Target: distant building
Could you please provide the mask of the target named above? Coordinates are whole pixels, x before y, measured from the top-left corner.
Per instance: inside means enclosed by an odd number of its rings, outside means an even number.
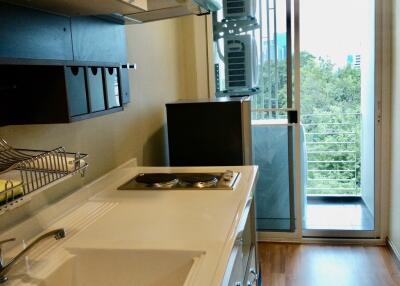
[[[287,58],[287,50],[286,37],[286,33],[280,33],[276,35],[276,49],[275,46],[275,40],[271,34],[272,38],[270,41],[268,38],[263,38],[262,42],[264,62],[268,62],[268,53],[269,55],[269,59],[272,61],[276,60],[275,59],[275,52],[276,50],[277,60],[279,61],[286,60]]]
[[[355,54],[353,55],[348,55],[347,58],[347,63],[352,66],[352,67],[356,69],[360,69],[361,67],[361,55],[359,54]]]

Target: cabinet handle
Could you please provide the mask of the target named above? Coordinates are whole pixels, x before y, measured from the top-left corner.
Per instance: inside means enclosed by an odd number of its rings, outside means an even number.
[[[251,282],[249,279],[247,286],[251,286],[256,285],[258,284],[254,284],[258,281],[259,276],[255,269],[250,269],[250,274],[254,275],[253,276],[253,278]]]
[[[135,64],[130,64],[129,63],[121,65],[122,68],[128,69],[132,69],[136,70],[137,69],[137,65],[134,63]]]

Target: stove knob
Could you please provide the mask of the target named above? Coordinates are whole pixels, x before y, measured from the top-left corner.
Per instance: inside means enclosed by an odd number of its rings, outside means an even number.
[[[223,179],[226,181],[228,181],[232,180],[234,174],[233,171],[227,170],[223,175]]]

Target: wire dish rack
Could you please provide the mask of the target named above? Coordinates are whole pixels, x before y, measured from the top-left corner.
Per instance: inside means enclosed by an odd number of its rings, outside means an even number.
[[[76,174],[84,175],[88,165],[85,161],[87,154],[65,152],[65,148],[61,147],[49,151],[22,149],[16,149],[7,144],[5,140],[0,138],[0,215],[6,211],[22,205],[24,202],[29,201],[33,194],[36,194],[55,184]]]

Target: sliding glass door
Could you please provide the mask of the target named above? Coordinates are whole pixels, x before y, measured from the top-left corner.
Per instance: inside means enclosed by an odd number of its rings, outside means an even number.
[[[262,30],[261,34],[262,52],[261,92],[253,97],[253,110],[252,117],[253,135],[254,163],[259,166],[260,175],[256,191],[257,211],[257,224],[258,230],[263,232],[267,231],[294,232],[296,228],[295,200],[296,182],[296,162],[295,158],[296,144],[296,130],[298,126],[298,116],[297,109],[299,101],[294,92],[293,31],[293,20],[292,16],[293,6],[292,1],[268,0],[262,2],[261,8],[262,12]]]
[[[308,156],[306,178],[307,182],[303,224],[304,236],[374,236],[375,224],[375,189],[374,178],[375,152],[374,148],[375,128],[375,90],[374,86],[375,70],[375,17],[373,0],[300,0],[300,46],[301,100],[301,123],[304,127],[307,152]]]
[[[378,237],[379,196],[375,188],[375,146],[378,123],[376,113],[376,49],[376,5],[381,2],[374,0],[237,0],[224,2],[224,9],[213,15],[213,28],[214,64],[217,96],[252,96],[252,122],[254,163],[259,166],[259,180],[256,188],[257,224],[261,239],[288,238],[299,240],[305,237]]]
[[[257,223],[261,238],[280,237],[291,237],[299,239],[303,237],[377,237],[377,198],[375,190],[375,53],[375,0],[261,0],[262,16],[262,63],[261,92],[253,97],[253,141],[255,162],[260,168],[260,175],[256,193],[257,209]]]

